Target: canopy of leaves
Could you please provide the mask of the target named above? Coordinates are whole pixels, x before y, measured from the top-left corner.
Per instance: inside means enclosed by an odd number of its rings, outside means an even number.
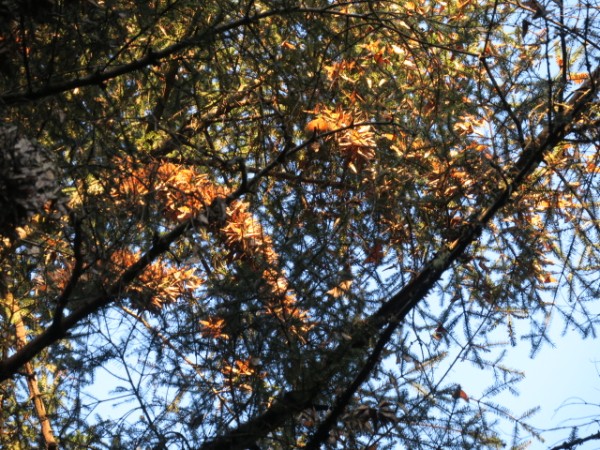
[[[503,349],[524,339],[535,352],[546,341],[551,320],[594,338],[598,320],[588,305],[600,295],[598,198],[599,176],[600,3],[551,1],[339,1],[11,0],[0,2],[0,191],[0,331],[3,343],[0,365],[0,447],[5,448],[196,448],[207,449],[370,448],[452,449],[525,447],[535,430],[493,398],[523,376],[502,364]],[[448,370],[461,358],[491,373],[490,389],[474,393]],[[107,375],[115,387],[110,402],[122,404],[112,412],[94,390]],[[511,419],[516,427],[512,442],[502,442],[495,426],[498,417]]]

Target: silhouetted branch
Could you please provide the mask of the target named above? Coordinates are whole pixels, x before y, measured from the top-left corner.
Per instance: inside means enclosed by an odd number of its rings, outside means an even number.
[[[530,139],[521,156],[512,169],[512,179],[496,196],[490,204],[472,217],[467,225],[463,225],[461,236],[448,244],[429,261],[421,271],[398,293],[385,302],[379,310],[349,333],[351,341],[342,343],[325,357],[319,369],[313,371],[316,375],[310,380],[299,380],[298,385],[307,386],[302,393],[290,392],[282,394],[276,402],[262,414],[252,419],[226,434],[205,443],[201,450],[243,450],[251,446],[281,425],[289,418],[308,408],[329,381],[329,374],[336,373],[335,369],[349,351],[367,350],[370,343],[366,336],[373,336],[373,329],[384,329],[376,345],[370,353],[358,374],[348,388],[338,397],[333,410],[318,429],[309,444],[311,449],[317,449],[327,439],[329,430],[333,427],[355,393],[378,361],[384,347],[391,337],[395,329],[415,306],[424,299],[441,277],[463,253],[466,248],[477,239],[483,228],[509,200],[514,192],[527,181],[527,177],[542,162],[544,157],[571,131],[578,117],[584,112],[598,92],[600,66],[585,84],[574,93],[565,110],[565,115],[543,131],[536,139]],[[293,394],[295,402],[288,402]]]
[[[200,33],[192,37],[158,50],[149,51],[146,55],[134,61],[105,70],[95,72],[83,77],[57,83],[35,90],[27,89],[23,91],[0,96],[0,105],[9,106],[33,101],[72,90],[72,89],[89,86],[100,86],[112,79],[150,66],[159,64],[163,60],[188,48],[201,46],[217,36],[242,26],[254,24],[266,18],[274,16],[305,12],[326,12],[326,10],[316,10],[308,8],[291,7],[289,8],[277,9],[255,14],[251,16],[246,15],[243,17],[221,25],[217,25],[223,16],[218,14],[213,23]]]
[[[596,433],[583,438],[579,438],[572,440],[551,448],[550,450],[570,450],[586,442],[593,440],[600,440],[600,431]]]

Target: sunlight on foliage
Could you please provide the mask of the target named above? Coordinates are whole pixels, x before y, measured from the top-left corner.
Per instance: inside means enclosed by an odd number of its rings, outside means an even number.
[[[526,448],[544,440],[544,431],[533,426],[535,406],[506,402],[506,395],[517,395],[523,372],[506,364],[505,355],[515,346],[526,346],[534,354],[569,330],[594,339],[598,326],[600,133],[599,5],[595,2],[353,1],[102,1],[3,2],[0,6],[0,106],[4,122],[0,129],[0,332],[4,343],[0,360],[0,448],[320,449],[471,449]],[[464,365],[477,371],[476,382],[459,374]],[[578,445],[580,437],[572,434],[561,448]]]

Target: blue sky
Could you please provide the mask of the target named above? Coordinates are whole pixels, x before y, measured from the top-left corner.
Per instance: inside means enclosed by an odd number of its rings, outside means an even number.
[[[498,403],[509,408],[516,415],[524,412],[538,405],[541,409],[527,421],[538,429],[546,440],[543,444],[534,439],[528,450],[546,450],[567,440],[573,426],[588,424],[596,418],[595,424],[580,427],[578,436],[583,437],[600,431],[600,345],[597,339],[582,339],[580,335],[570,330],[562,337],[563,325],[556,320],[551,331],[555,346],[545,345],[532,359],[530,355],[531,348],[529,342],[519,341],[516,347],[509,348],[504,365],[525,372],[525,379],[515,386],[519,393],[518,397],[507,391],[492,399]],[[474,400],[488,385],[485,377],[489,376],[473,365],[462,363],[453,370],[451,377],[461,381],[464,388]],[[577,447],[577,450],[599,450],[600,441],[596,440]],[[512,425],[506,424],[504,439],[508,445],[511,441]],[[600,310],[600,304],[595,309]]]
[[[556,432],[542,434],[547,439],[545,444],[534,442],[531,450],[546,449],[563,442],[569,435],[571,426],[585,424],[595,417],[600,421],[600,348],[597,340],[589,339],[584,340],[573,331],[562,337],[558,336],[555,340],[556,348],[545,346],[533,360],[529,356],[529,349],[526,343],[521,343],[508,354],[507,361],[511,366],[521,369],[526,373],[525,379],[520,385],[520,395],[509,400],[514,410],[523,410],[538,404],[542,409],[529,421],[541,429],[559,428]],[[580,428],[579,436],[583,437],[598,432],[600,427],[598,422],[594,425]],[[576,448],[580,450],[597,450],[600,446],[600,441],[593,441]]]
[[[509,408],[514,414],[518,415],[536,406],[540,406],[540,410],[527,421],[530,425],[536,426],[546,440],[543,444],[534,439],[528,450],[546,450],[565,441],[569,436],[572,426],[587,424],[595,418],[598,422],[580,428],[579,436],[583,437],[598,432],[600,428],[600,345],[596,339],[582,339],[579,334],[571,330],[561,337],[562,323],[554,321],[551,331],[555,346],[545,345],[534,358],[530,357],[530,343],[521,340],[516,347],[509,347],[507,356],[503,363],[507,366],[523,371],[526,375],[524,380],[515,386],[519,392],[518,397],[507,391],[491,400]],[[489,371],[484,371],[467,362],[461,362],[453,368],[448,378],[460,382],[473,401],[477,401],[483,390],[489,386]],[[117,382],[107,373],[102,370],[98,374],[97,381],[93,386],[94,394],[103,399],[118,397],[113,390],[121,383]],[[122,403],[116,398],[100,405],[96,411],[105,417],[118,417],[139,406],[134,402]],[[577,450],[599,450],[600,441],[596,440],[577,447]],[[506,423],[503,438],[507,444],[511,444],[512,432],[512,424]],[[138,411],[133,414],[134,419],[140,415]],[[600,312],[600,303],[594,309]]]

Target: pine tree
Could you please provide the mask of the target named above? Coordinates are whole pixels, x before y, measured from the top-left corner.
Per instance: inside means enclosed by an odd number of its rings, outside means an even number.
[[[554,338],[548,325],[551,319],[594,338],[598,321],[592,302],[598,298],[598,149],[600,4],[552,2],[274,1],[28,1],[4,1],[0,6],[0,211],[0,331],[3,343],[0,364],[0,447],[14,449],[45,448],[356,449],[443,449],[526,448],[529,439],[543,438],[526,421],[534,411],[513,411],[493,399],[500,391],[513,388],[524,374],[501,363],[511,345],[530,345],[534,352]],[[448,369],[461,361],[473,363],[491,376],[489,389],[476,393]],[[512,442],[503,442],[497,421],[511,420],[515,430]],[[560,449],[599,438],[572,435]],[[113,386],[109,400],[97,393],[107,382]]]

